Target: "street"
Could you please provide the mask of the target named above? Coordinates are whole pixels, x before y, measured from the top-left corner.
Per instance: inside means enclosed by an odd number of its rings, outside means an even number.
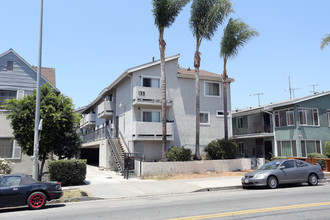
[[[82,202],[61,204],[49,204],[46,209],[35,211],[31,211],[26,208],[4,209],[0,209],[0,216],[1,220],[10,219],[16,220],[25,219],[62,219],[78,219],[82,220],[87,219],[181,219],[330,219],[330,183],[320,183],[319,186],[313,187],[305,185],[286,186],[273,190],[262,188],[244,190],[240,189],[179,194],[173,195],[140,197],[132,198],[118,199],[98,200]]]

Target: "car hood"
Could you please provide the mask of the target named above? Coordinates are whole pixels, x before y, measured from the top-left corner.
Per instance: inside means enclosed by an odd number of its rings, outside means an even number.
[[[244,175],[245,176],[253,176],[257,174],[265,174],[270,172],[272,170],[257,170],[255,171],[249,172]]]

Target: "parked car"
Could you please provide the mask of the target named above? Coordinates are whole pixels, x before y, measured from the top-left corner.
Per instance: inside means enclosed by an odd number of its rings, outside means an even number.
[[[61,183],[57,182],[40,182],[35,180],[29,176],[25,174],[8,174],[0,176],[0,208],[4,207],[8,207],[28,205],[30,209],[40,209],[44,207],[47,201],[60,198],[63,192],[62,193]]]
[[[313,186],[318,185],[319,179],[324,179],[324,174],[322,168],[319,164],[312,164],[296,159],[282,159],[278,160],[272,161],[263,165],[262,167],[255,171],[247,173],[241,178],[243,188],[250,186],[266,186],[272,189],[277,188],[277,186],[281,184],[296,183],[303,183],[307,182],[308,184]]]

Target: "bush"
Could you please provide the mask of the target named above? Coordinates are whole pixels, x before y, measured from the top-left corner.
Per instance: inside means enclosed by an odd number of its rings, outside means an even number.
[[[307,157],[310,158],[326,158],[326,156],[319,153],[308,153]],[[323,159],[317,159],[317,163],[319,163],[321,165],[322,169],[326,169],[326,161]]]
[[[10,174],[12,170],[12,168],[10,166],[10,161],[8,161],[4,159],[1,159],[0,157],[0,174]]]
[[[190,149],[186,149],[182,147],[182,148],[175,146],[174,146],[167,152],[166,156],[168,161],[190,161],[192,158],[192,153]]]
[[[325,142],[325,153],[328,158],[330,158],[330,141],[326,141],[328,142]]]
[[[48,165],[49,169],[50,179],[52,181],[60,181],[63,186],[72,185],[77,185],[82,184],[86,177],[87,168],[86,164],[88,160],[59,160],[57,161],[53,160],[55,161],[50,161]]]
[[[217,139],[219,140],[214,140],[205,147],[204,151],[207,153],[206,158],[210,160],[219,159],[235,159],[237,154],[237,144],[234,142],[230,140],[226,140],[222,139],[221,140]]]

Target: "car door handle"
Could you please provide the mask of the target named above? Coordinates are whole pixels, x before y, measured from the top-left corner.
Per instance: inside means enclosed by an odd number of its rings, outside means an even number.
[[[14,191],[17,191],[19,189],[17,188],[13,188]]]

